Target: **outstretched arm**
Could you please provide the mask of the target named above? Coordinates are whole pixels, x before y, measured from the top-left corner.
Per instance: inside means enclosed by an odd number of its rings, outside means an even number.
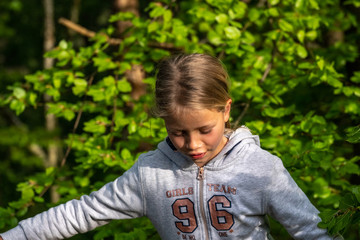
[[[107,223],[112,219],[126,219],[144,216],[143,205],[143,198],[140,184],[138,178],[138,173],[136,163],[132,169],[128,171],[113,182],[107,184],[99,190],[87,196],[83,196],[78,200],[72,200],[66,203],[50,209],[31,218],[21,221],[18,226],[6,232],[1,234],[4,240],[19,239],[37,240],[44,239],[61,239],[68,238],[76,234],[86,232]]]
[[[268,213],[282,224],[292,236],[295,239],[305,239],[328,240],[333,239],[327,233],[325,229],[318,228],[317,225],[321,220],[318,216],[318,211],[311,203],[307,197],[296,184],[284,167],[280,159],[276,158],[274,162],[274,167],[272,176],[272,183],[267,192],[267,204]]]

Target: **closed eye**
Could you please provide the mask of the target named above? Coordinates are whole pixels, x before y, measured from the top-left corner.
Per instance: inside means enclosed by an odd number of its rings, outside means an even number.
[[[211,133],[212,129],[201,129],[200,132],[202,134],[207,134]]]
[[[174,131],[176,132],[171,132],[171,136],[172,135],[176,137],[179,137],[184,136],[184,132],[182,131]]]

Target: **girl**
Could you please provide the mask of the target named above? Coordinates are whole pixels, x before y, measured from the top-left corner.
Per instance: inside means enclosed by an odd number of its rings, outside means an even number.
[[[266,222],[266,214],[270,215],[281,223],[294,239],[331,239],[326,230],[316,227],[319,221],[318,212],[299,188],[285,169],[280,159],[261,149],[259,145],[259,138],[253,135],[244,126],[232,132],[227,128],[232,101],[228,93],[228,76],[222,65],[216,58],[201,54],[191,54],[172,57],[161,62],[158,69],[156,87],[156,100],[157,114],[164,119],[168,136],[154,151],[141,155],[133,167],[120,177],[88,196],[82,196],[80,200],[73,200],[53,208],[34,217],[20,222],[18,226],[2,234],[4,240],[40,239],[62,239],[91,230],[107,223],[112,219],[123,219],[147,216],[152,222],[163,239],[253,239],[258,240],[269,239],[269,228]]]

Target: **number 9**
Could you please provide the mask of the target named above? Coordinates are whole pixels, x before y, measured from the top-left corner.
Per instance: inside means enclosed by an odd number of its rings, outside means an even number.
[[[172,204],[173,215],[180,220],[184,220],[182,221],[177,221],[175,224],[176,226],[181,232],[186,233],[190,233],[194,232],[198,225],[197,226],[197,221],[195,216],[194,205],[194,204],[190,199],[186,198],[184,199],[178,199]]]

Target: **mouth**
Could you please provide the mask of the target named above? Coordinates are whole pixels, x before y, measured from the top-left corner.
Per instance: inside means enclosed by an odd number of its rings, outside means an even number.
[[[191,158],[195,160],[203,158],[205,156],[206,152],[204,153],[190,154],[189,155]]]

